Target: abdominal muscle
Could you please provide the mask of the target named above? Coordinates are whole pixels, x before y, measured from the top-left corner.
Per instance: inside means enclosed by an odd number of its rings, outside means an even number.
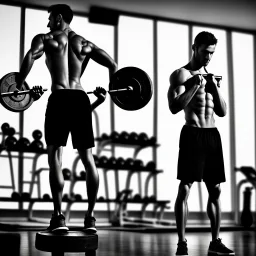
[[[214,112],[213,108],[214,108],[213,98],[211,94],[206,92],[205,91],[205,87],[201,86],[191,100],[184,110],[185,111],[185,115],[186,125],[202,128],[211,128],[215,127],[215,121],[213,116]]]

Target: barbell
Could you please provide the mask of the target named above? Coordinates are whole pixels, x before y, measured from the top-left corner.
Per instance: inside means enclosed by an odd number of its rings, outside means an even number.
[[[111,77],[109,85],[109,93],[113,102],[119,107],[124,110],[132,111],[141,109],[148,104],[151,98],[153,93],[153,89],[152,82],[150,78],[146,72],[136,67],[127,67],[120,69]],[[1,95],[0,100],[1,104],[7,109],[14,112],[20,112],[25,110],[30,107],[34,100],[31,94],[32,90],[31,90],[26,82],[23,83],[21,90],[17,92],[16,89],[18,74],[18,72],[11,72],[2,77],[0,81],[0,91]],[[94,92],[87,92],[88,95]],[[43,89],[44,92],[48,89]]]

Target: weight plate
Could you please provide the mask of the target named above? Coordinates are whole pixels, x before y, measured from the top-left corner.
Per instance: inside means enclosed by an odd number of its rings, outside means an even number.
[[[122,109],[131,111],[140,109],[147,105],[151,98],[153,93],[153,89],[151,80],[149,76],[148,76],[146,72],[136,67],[126,67],[117,71],[111,78],[109,86],[109,90],[115,90],[127,88],[129,85],[134,89],[131,91],[122,91],[115,93],[110,94],[112,99],[114,103]]]
[[[15,95],[0,97],[0,101],[3,106],[7,109],[13,112],[20,112],[25,110],[30,107],[34,100],[33,99],[29,93],[21,95],[13,96]],[[17,89],[16,88],[16,80],[19,73],[17,72],[13,72],[6,74],[0,81],[0,93],[11,92],[12,92]],[[28,90],[30,89],[27,83],[25,82],[22,86],[21,90]]]

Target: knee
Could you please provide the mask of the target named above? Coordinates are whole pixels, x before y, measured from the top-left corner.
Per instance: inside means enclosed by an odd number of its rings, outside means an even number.
[[[221,193],[221,189],[220,185],[217,185],[215,186],[209,190],[209,198],[213,200],[218,200],[220,196]]]
[[[180,183],[178,193],[178,199],[181,200],[186,200],[188,197],[190,192],[190,188],[191,186],[187,184]]]

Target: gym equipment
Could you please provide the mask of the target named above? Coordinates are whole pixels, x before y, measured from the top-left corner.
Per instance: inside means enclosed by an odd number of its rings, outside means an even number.
[[[115,168],[117,163],[117,162],[116,158],[112,156],[112,157],[109,158],[107,162],[107,166],[113,168]]]
[[[243,210],[241,214],[241,223],[245,228],[249,228],[253,223],[253,218],[252,213],[250,208],[251,206],[251,190],[254,188],[250,187],[246,187],[244,193],[244,201]]]
[[[110,135],[110,139],[114,142],[120,141],[119,140],[119,133],[115,131],[113,131]]]
[[[53,233],[45,231],[40,232],[36,233],[36,238],[35,245],[36,249],[41,251],[52,252],[52,255],[64,255],[65,252],[86,252],[86,256],[90,252],[95,252],[98,247],[98,238],[97,234],[90,234],[80,231],[70,231],[66,233]],[[96,255],[94,254],[89,254],[92,255]]]
[[[111,78],[109,85],[109,89],[108,93],[109,93],[113,102],[119,107],[124,110],[132,111],[134,110],[138,110],[142,108],[147,105],[151,98],[153,93],[153,89],[152,82],[150,78],[145,71],[136,67],[125,67],[117,71]],[[92,92],[86,92],[89,93],[94,93]]]
[[[71,176],[71,172],[68,168],[64,168],[62,171],[64,179],[65,180],[70,180]]]
[[[132,111],[140,109],[147,105],[151,98],[153,93],[153,89],[152,82],[150,78],[145,71],[136,67],[124,67],[126,68],[119,69],[111,78],[109,85],[109,93],[113,102],[119,107],[124,110]],[[27,109],[31,106],[34,101],[32,95],[32,91],[25,81],[22,86],[22,90],[17,91],[16,86],[19,73],[17,72],[11,72],[2,77],[0,81],[0,92],[1,94],[0,101],[5,108],[11,111],[15,112],[19,112],[23,111]],[[88,95],[94,92],[87,92]],[[43,91],[47,91],[47,89],[43,89]]]
[[[16,201],[18,201],[22,198],[21,197],[19,193],[14,191],[11,195],[11,198]]]
[[[156,163],[153,161],[149,161],[146,165],[146,169],[153,170],[157,169],[156,168]]]
[[[128,132],[124,131],[122,132],[121,132],[119,137],[120,143],[127,144],[129,140],[129,136]]]
[[[142,199],[140,194],[135,194],[133,198],[133,201],[138,202],[140,202]]]
[[[125,161],[125,167],[129,169],[133,169],[134,167],[134,160],[131,158],[127,158]]]
[[[21,195],[22,202],[23,201],[29,201],[30,199],[30,194],[27,192],[23,192]]]
[[[142,160],[137,159],[135,160],[134,161],[134,167],[137,169],[143,169],[144,168],[144,164]]]
[[[0,81],[0,91],[1,95],[0,100],[1,104],[7,109],[14,112],[19,112],[23,111],[27,109],[31,106],[34,101],[34,100],[31,93],[32,91],[26,82],[22,85],[22,89],[20,91],[16,91],[16,88],[18,76],[19,72],[11,72],[2,77]],[[44,92],[48,89],[43,89]]]
[[[222,80],[222,76],[215,75],[208,73],[210,74],[202,74],[202,75],[207,81],[207,77],[208,78],[212,76],[216,79],[218,83]]]
[[[46,201],[50,201],[51,199],[50,195],[48,194],[44,194],[43,196],[43,200]]]
[[[34,130],[32,134],[32,136],[34,139],[35,140],[40,140],[42,137],[42,132],[41,131],[37,129],[38,130]]]
[[[74,199],[75,197],[75,201],[82,201],[83,200],[81,195],[79,194],[75,194]]]
[[[131,132],[129,135],[129,139],[128,139],[131,144],[138,144],[138,134],[135,132]]]
[[[138,141],[140,145],[145,145],[148,141],[149,139],[147,134],[143,132],[139,134],[138,137]]]
[[[28,150],[30,145],[30,142],[27,138],[23,137],[22,137],[17,141],[16,146],[16,147],[18,151],[22,151],[23,152]]]
[[[35,152],[39,152],[43,150],[44,150],[44,145],[42,141],[38,140],[34,140],[30,145],[29,147],[30,151]]]
[[[99,165],[102,167],[106,167],[108,160],[109,159],[105,156],[101,156],[99,159]]]
[[[85,171],[81,171],[80,173],[80,177],[82,180],[86,180],[86,172]]]
[[[2,133],[5,135],[7,135],[10,127],[11,126],[7,123],[3,123],[1,126]]]
[[[105,140],[109,139],[109,136],[105,133],[104,132],[101,136],[101,140]]]
[[[97,200],[97,202],[104,202],[105,200],[106,199],[102,196],[100,196]]]
[[[8,132],[7,131],[8,136],[14,136],[16,132],[16,131],[13,127],[9,127]]]
[[[120,169],[124,168],[125,164],[125,161],[123,157],[118,157],[116,161],[116,167],[118,168],[122,168]]]
[[[5,145],[7,150],[10,151],[15,150],[16,148],[17,140],[16,138],[12,136],[8,136],[5,140],[4,143]]]

